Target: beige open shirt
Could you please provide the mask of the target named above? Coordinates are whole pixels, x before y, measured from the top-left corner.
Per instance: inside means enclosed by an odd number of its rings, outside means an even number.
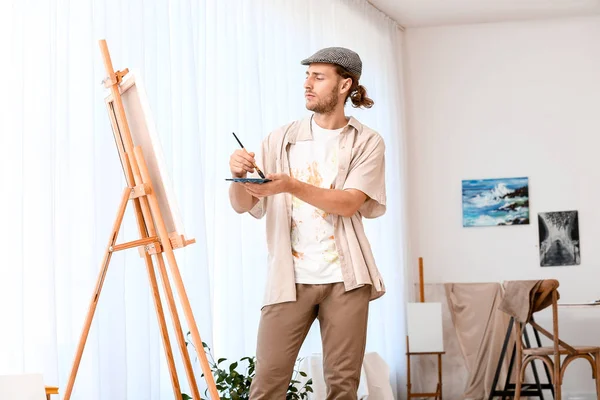
[[[385,146],[383,140],[379,134],[351,117],[348,124],[340,134],[338,157],[338,174],[332,189],[358,189],[367,195],[368,199],[352,217],[334,216],[334,236],[339,256],[345,287],[347,291],[369,284],[372,285],[371,300],[381,297],[385,291],[385,287],[375,262],[370,245],[364,231],[362,218],[377,218],[386,212],[385,167]],[[296,300],[296,293],[294,265],[291,247],[292,196],[287,192],[261,199],[249,213],[256,218],[261,218],[266,215],[266,227],[268,251],[268,273],[263,306]],[[302,120],[293,122],[275,130],[263,142],[256,160],[264,173],[290,173],[288,154],[290,147],[298,141],[312,140],[311,115]]]

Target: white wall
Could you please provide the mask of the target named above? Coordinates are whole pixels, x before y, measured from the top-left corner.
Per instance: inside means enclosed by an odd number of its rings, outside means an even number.
[[[426,282],[482,282],[521,279],[557,278],[560,282],[561,301],[570,302],[600,299],[600,17],[585,18],[413,29],[406,31],[406,64],[409,166],[410,254],[414,274],[419,256],[424,257]],[[518,226],[462,228],[461,179],[528,176],[530,180],[530,225]],[[566,267],[539,267],[537,212],[578,210],[581,244],[581,265]],[[596,309],[560,309],[562,333],[567,340],[600,344],[600,306]],[[587,365],[576,361],[584,375],[576,379],[570,371],[564,388],[571,392],[594,392]]]

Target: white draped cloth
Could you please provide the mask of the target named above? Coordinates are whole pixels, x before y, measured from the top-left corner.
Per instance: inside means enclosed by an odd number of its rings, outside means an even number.
[[[389,367],[380,355],[376,352],[370,352],[365,354],[361,371],[361,376],[358,391],[358,400],[394,400],[393,392],[389,377],[390,373]],[[309,394],[309,400],[321,400],[326,398],[326,392],[327,388],[325,383],[323,369],[323,359],[321,354],[313,354],[313,355],[303,358],[299,366],[300,370],[306,372],[307,377],[298,379],[302,386],[310,378],[313,382],[312,386],[313,392]]]

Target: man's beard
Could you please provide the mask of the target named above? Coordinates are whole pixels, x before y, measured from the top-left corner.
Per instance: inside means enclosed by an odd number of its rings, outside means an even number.
[[[339,87],[337,86],[333,88],[332,92],[322,100],[317,102],[316,104],[312,105],[307,104],[307,109],[314,112],[318,114],[329,114],[333,112],[337,106],[338,100],[337,91],[338,93]]]

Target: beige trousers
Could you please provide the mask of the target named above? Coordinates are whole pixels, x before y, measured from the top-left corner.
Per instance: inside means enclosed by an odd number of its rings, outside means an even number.
[[[325,400],[356,400],[365,349],[369,303],[371,287],[368,285],[346,292],[343,283],[313,285],[297,284],[297,301],[265,306],[261,314],[257,345],[257,356],[256,373],[250,389],[250,400],[284,400],[300,348],[314,320],[319,320],[323,348],[324,376],[327,387],[327,396]]]

